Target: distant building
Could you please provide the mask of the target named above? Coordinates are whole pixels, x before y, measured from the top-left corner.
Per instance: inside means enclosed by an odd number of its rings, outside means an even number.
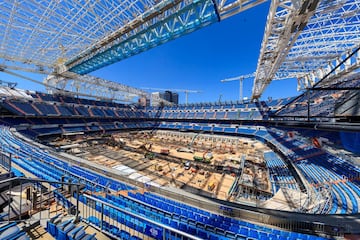
[[[175,104],[178,104],[178,93],[170,91],[166,91],[163,93],[164,95],[163,99],[167,100],[165,101],[171,102]]]
[[[174,92],[172,92],[172,96],[171,101],[172,102],[175,104],[178,104],[179,102],[179,97],[178,93]]]
[[[170,91],[166,91],[162,93],[160,93],[160,97],[165,100],[169,102],[171,102],[172,92]]]
[[[155,92],[151,93],[151,106],[160,106],[160,100],[161,100],[160,96],[160,92]]]
[[[160,106],[160,105],[163,99],[164,100],[167,102],[170,102],[175,104],[179,104],[178,103],[179,98],[178,93],[173,92],[169,91],[164,91],[166,92],[153,92],[151,95],[151,106]]]

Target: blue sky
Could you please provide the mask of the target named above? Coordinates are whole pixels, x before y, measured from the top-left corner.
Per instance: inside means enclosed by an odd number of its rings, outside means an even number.
[[[189,102],[216,102],[222,94],[222,101],[235,100],[239,99],[239,81],[220,83],[222,79],[255,72],[265,26],[270,1],[220,22],[204,28],[192,33],[135,56],[99,70],[90,74],[109,80],[140,88],[145,87],[172,89],[189,89],[202,91],[201,93],[189,94]],[[293,96],[299,94],[296,90],[296,81],[292,80],[274,81],[266,90],[262,97],[263,100],[270,96],[274,98]],[[44,88],[40,85],[20,79],[15,79],[0,72],[0,80],[10,80],[18,82],[20,88],[44,91]],[[244,96],[250,97],[253,83],[253,79],[246,79],[244,83]],[[31,74],[26,74],[41,81],[43,76]],[[180,93],[180,103],[185,101],[184,93]]]

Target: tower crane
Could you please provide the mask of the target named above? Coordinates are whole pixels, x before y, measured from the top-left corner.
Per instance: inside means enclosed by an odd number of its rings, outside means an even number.
[[[200,93],[201,91],[196,90],[180,89],[168,89],[154,88],[150,88],[146,87],[141,89],[153,90],[162,91],[166,91],[179,92],[177,93],[181,92],[185,93],[185,104],[188,104],[188,94],[191,93]]]
[[[241,103],[243,100],[243,80],[249,78],[255,77],[255,73],[249,73],[251,74],[241,75],[236,77],[224,79],[220,81],[222,82],[239,81],[239,96]]]

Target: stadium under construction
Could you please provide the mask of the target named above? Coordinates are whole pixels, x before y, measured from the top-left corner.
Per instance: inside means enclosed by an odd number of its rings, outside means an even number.
[[[17,84],[7,79],[1,80],[0,125],[0,239],[193,239],[278,239],[360,239],[360,72],[360,0],[271,0],[256,70],[253,74],[223,81],[239,80],[242,90],[242,80],[250,76],[254,77],[251,99],[232,101],[187,103],[187,94],[199,91],[184,89],[164,92],[172,97],[166,99],[139,88],[93,76],[92,72],[143,52],[207,26],[264,4],[265,0],[170,0],[39,1],[0,1],[0,72],[46,86],[47,92],[16,88]],[[272,81],[297,78],[301,94],[285,98],[262,100],[261,95]],[[173,104],[171,98],[178,100],[177,91],[186,93],[186,104]],[[43,82],[31,76],[35,73],[45,76]],[[158,104],[150,105],[149,100]]]

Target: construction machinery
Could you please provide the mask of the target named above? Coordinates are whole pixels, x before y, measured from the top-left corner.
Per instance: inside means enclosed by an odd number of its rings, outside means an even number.
[[[195,156],[193,157],[194,161],[201,162],[205,159],[203,157]]]
[[[144,155],[144,157],[150,160],[153,160],[155,157],[155,153],[151,152],[146,152]]]
[[[161,149],[160,152],[160,154],[165,155],[169,155],[170,154],[170,150],[168,149]]]
[[[214,181],[210,182],[208,185],[208,189],[209,191],[213,191],[214,190],[216,186],[216,182]]]
[[[163,169],[162,165],[156,164],[155,163],[154,168],[156,171],[163,171]]]

